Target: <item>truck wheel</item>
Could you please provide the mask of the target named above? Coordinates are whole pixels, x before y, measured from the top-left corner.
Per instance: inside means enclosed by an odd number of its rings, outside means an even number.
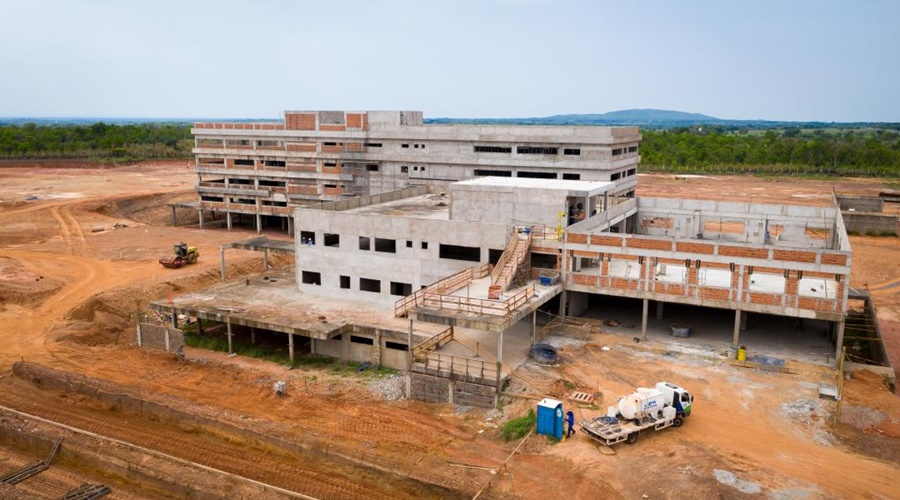
[[[627,436],[626,441],[627,444],[634,444],[638,439],[639,435],[639,431],[635,431],[637,432],[633,432]]]
[[[672,425],[674,426],[672,427],[681,427],[684,421],[682,417],[678,416],[676,416],[673,421]]]

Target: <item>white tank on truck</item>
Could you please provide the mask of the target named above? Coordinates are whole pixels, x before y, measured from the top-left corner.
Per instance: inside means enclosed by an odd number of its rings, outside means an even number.
[[[680,427],[691,412],[693,397],[686,389],[667,382],[658,382],[654,388],[638,388],[632,393],[619,399],[617,405],[609,407],[607,415],[582,422],[581,427],[591,438],[608,445],[624,441],[633,445],[642,429],[660,430],[667,427]]]

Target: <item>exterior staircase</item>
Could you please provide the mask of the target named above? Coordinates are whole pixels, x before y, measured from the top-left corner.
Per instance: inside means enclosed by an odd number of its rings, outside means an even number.
[[[513,232],[506,248],[497,263],[491,275],[491,284],[501,286],[501,291],[505,292],[509,287],[519,268],[524,262],[529,253],[531,241],[531,231],[524,228],[516,228]]]

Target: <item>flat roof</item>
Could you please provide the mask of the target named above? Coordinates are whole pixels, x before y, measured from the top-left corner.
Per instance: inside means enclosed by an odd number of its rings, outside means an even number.
[[[366,214],[371,214],[444,220],[449,220],[450,197],[445,193],[427,194],[359,207],[346,210],[347,213]]]
[[[555,191],[563,191],[572,196],[592,196],[612,190],[615,186],[614,182],[587,181],[513,177],[480,177],[451,184],[451,189],[457,186],[475,187],[476,190],[481,190],[501,188],[550,190]]]

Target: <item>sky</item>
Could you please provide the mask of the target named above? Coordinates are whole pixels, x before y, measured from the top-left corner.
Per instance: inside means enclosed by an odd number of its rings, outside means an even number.
[[[0,0],[0,117],[279,118],[284,110],[423,110],[425,117],[529,117],[650,107],[700,113],[720,118],[813,121],[900,121],[900,1],[762,0],[616,0],[283,0]]]

